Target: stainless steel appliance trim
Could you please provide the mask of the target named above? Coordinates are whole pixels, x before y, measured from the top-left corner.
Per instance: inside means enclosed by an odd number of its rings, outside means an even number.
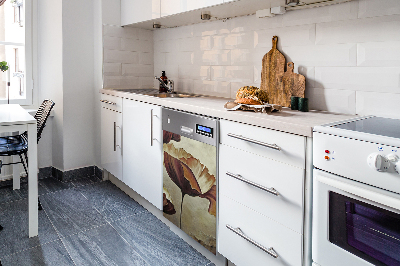
[[[174,133],[185,137],[205,143],[214,146],[218,146],[219,140],[219,120],[217,119],[211,118],[204,116],[189,113],[181,111],[164,108],[162,110],[162,129],[166,131]],[[204,126],[213,128],[213,132],[212,137],[207,136],[196,133],[196,124]],[[182,132],[182,128],[184,129]]]
[[[107,104],[116,105],[118,105],[116,103],[106,100],[101,100],[99,101]]]
[[[270,144],[255,140],[245,137],[241,136],[243,135],[238,135],[230,133],[226,134],[230,137],[231,137],[242,140],[259,145],[269,148],[275,149],[276,150],[281,151],[281,149],[278,145],[274,144]]]
[[[231,226],[227,224],[226,227],[235,233],[251,243],[259,248],[268,254],[275,258],[276,258],[280,257],[278,255],[273,248],[274,247],[267,248],[250,238],[243,233],[239,227],[238,228],[234,228]]]
[[[258,188],[272,194],[276,196],[278,196],[280,195],[278,191],[277,191],[273,188],[268,188],[264,186],[263,186],[251,181],[244,178],[240,175],[239,174],[235,174],[228,172],[226,172],[226,175],[230,176],[241,181]]]

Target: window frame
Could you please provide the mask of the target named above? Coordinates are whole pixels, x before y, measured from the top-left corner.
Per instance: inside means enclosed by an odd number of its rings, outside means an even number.
[[[25,67],[24,80],[26,95],[26,99],[10,99],[9,102],[11,104],[19,104],[25,107],[30,108],[35,108],[34,100],[37,96],[34,89],[34,82],[36,79],[37,72],[35,71],[37,64],[37,54],[36,50],[37,44],[37,0],[23,0],[23,5],[22,12],[21,16],[25,31],[25,44],[8,42],[4,41],[0,41],[0,45],[11,45],[20,47],[24,47],[25,61]],[[9,100],[5,99],[0,99],[0,104],[7,104]]]

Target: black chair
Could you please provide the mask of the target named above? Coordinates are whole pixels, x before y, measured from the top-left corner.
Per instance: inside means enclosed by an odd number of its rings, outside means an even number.
[[[0,156],[8,156],[19,155],[21,162],[2,164],[3,165],[8,165],[22,163],[27,176],[28,176],[28,169],[27,171],[28,159],[27,155],[28,147],[28,137],[26,131],[19,135],[0,137]],[[39,141],[47,120],[50,114],[50,112],[55,104],[52,100],[47,100],[43,101],[39,108],[34,117],[37,121],[37,143]],[[39,203],[39,210],[43,209],[42,208],[40,202]],[[0,165],[0,174],[1,172],[1,163]],[[21,156],[24,155],[24,158]],[[1,231],[1,225],[0,228]]]

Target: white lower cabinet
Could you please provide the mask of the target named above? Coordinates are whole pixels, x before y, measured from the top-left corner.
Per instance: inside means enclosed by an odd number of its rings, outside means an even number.
[[[219,178],[219,214],[218,237],[218,251],[227,258],[238,266],[257,265],[302,265],[303,252],[303,233],[305,169],[305,141],[303,137],[229,121],[220,120]]]
[[[123,99],[123,137],[123,182],[159,209],[162,210],[162,130],[161,107],[132,100]]]
[[[122,99],[118,97],[114,97],[107,95],[102,95],[101,112],[101,163],[103,168],[122,181],[123,176],[122,171],[122,135],[122,113],[118,110],[117,106],[122,104]]]
[[[302,262],[302,235],[264,216],[225,196],[221,195],[219,199],[219,234],[218,251],[231,261],[238,266],[254,266],[261,265],[266,266],[285,265],[300,266]],[[228,226],[232,228],[235,232],[228,228]],[[236,233],[240,232],[242,236]],[[277,257],[272,256],[274,253]],[[263,250],[261,246],[267,250]]]

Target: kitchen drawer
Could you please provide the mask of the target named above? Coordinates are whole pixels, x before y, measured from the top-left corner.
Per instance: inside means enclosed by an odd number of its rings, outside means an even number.
[[[244,150],[253,153],[305,169],[305,138],[303,137],[291,134],[263,128],[224,120],[220,120],[220,143]],[[243,137],[247,138],[247,139],[260,142],[264,144],[274,144],[282,150],[278,150],[234,137],[235,136]],[[229,136],[228,134],[233,134],[233,136]]]
[[[238,266],[259,265],[267,266],[284,265],[301,265],[302,259],[302,235],[293,231],[286,227],[246,207],[227,197],[222,195],[220,197],[218,243],[218,251],[224,256]],[[227,228],[227,224],[234,228],[239,228],[246,236],[267,248],[272,248],[279,257],[275,258],[244,238]]]
[[[113,110],[118,112],[122,112],[122,98],[120,97],[115,96],[106,94],[101,94],[101,98],[100,99],[101,103],[101,107],[102,107]]]
[[[303,202],[304,170],[300,168],[295,167],[276,161],[230,147],[225,145],[220,145],[219,172],[219,193],[234,199],[240,203],[286,226],[299,233],[302,233],[303,215]],[[264,187],[280,194],[276,195],[237,179],[229,174],[243,178]]]

